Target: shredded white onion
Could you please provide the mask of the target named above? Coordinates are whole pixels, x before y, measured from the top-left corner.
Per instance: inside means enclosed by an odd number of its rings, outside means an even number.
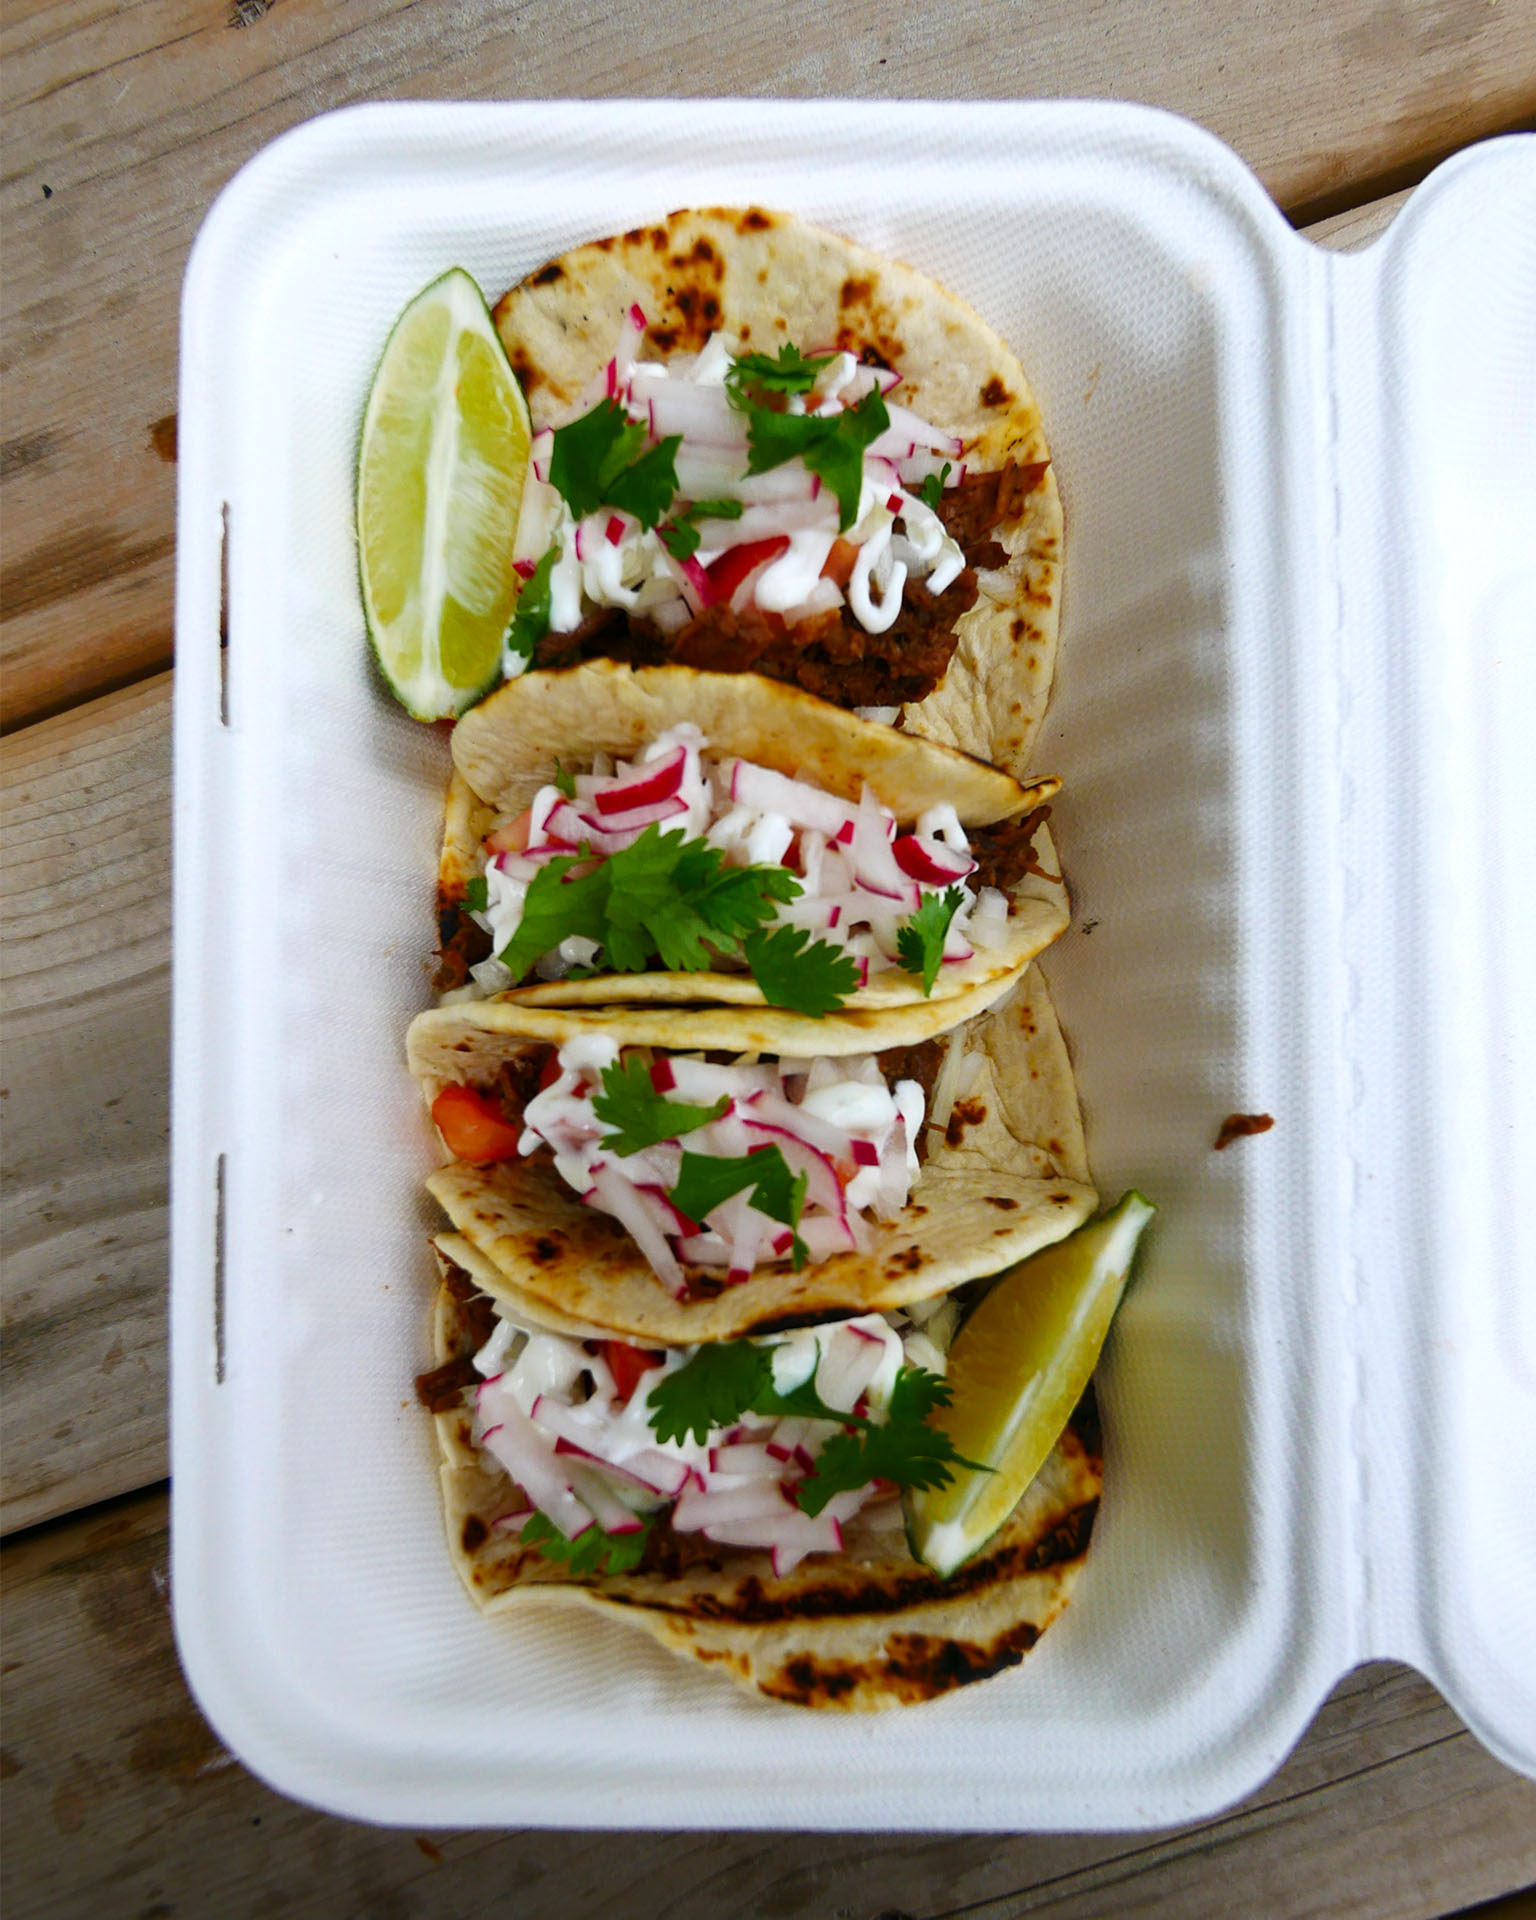
[[[521,1532],[531,1503],[572,1540],[596,1525],[611,1536],[631,1535],[670,1503],[669,1523],[676,1532],[697,1531],[718,1544],[771,1553],[775,1575],[783,1575],[809,1553],[839,1551],[844,1523],[868,1509],[873,1526],[901,1509],[876,1482],[840,1492],[814,1517],[797,1505],[796,1491],[839,1424],[822,1418],[748,1413],[734,1426],[713,1429],[702,1439],[660,1440],[651,1426],[651,1396],[658,1384],[687,1363],[696,1347],[654,1353],[626,1399],[597,1344],[523,1325],[511,1310],[498,1305],[498,1327],[474,1360],[485,1379],[475,1394],[475,1439],[508,1473],[524,1497],[498,1524]],[[825,1406],[879,1422],[886,1416],[898,1371],[906,1364],[942,1374],[945,1360],[931,1333],[942,1307],[929,1314],[926,1332],[908,1323],[915,1313],[874,1314],[752,1342],[770,1351],[774,1383],[782,1392],[811,1379]]]
[[[615,607],[644,614],[669,631],[718,598],[784,615],[791,623],[844,604],[844,595],[821,574],[839,530],[837,499],[798,457],[760,474],[749,474],[746,421],[725,392],[725,378],[741,344],[724,333],[712,334],[699,354],[655,363],[634,358],[645,316],[633,307],[621,325],[615,354],[571,407],[565,425],[604,400],[616,400],[653,443],[680,435],[675,464],[679,492],[670,512],[674,520],[691,502],[736,499],[745,508],[738,521],[715,516],[701,524],[702,545],[684,566],[657,533],[624,514],[618,538],[611,537],[607,509],[578,524],[548,477],[554,434],[547,428],[534,437],[515,545],[516,559],[529,570],[553,546],[560,552],[551,577],[550,624],[554,632],[571,632],[594,607]],[[906,578],[923,577],[933,593],[943,592],[964,567],[964,556],[936,513],[914,490],[934,475],[951,488],[963,478],[960,438],[887,401],[891,424],[866,451],[856,524],[842,536],[859,549],[846,603],[868,632],[886,632],[900,612]],[[819,373],[810,396],[789,395],[788,411],[833,418],[878,387],[888,393],[900,375],[861,366],[850,353],[840,353]],[[790,537],[791,550],[730,591],[717,591],[710,569],[735,548],[782,534]],[[508,655],[508,674],[523,671],[527,658]],[[899,552],[890,543],[895,522],[902,526]]]
[[[731,865],[786,866],[800,883],[796,899],[775,903],[773,924],[801,928],[859,961],[864,976],[900,965],[899,932],[928,894],[959,886],[962,896],[941,955],[944,965],[961,964],[976,947],[997,947],[1006,937],[1009,900],[993,888],[974,901],[967,880],[974,868],[964,829],[950,804],[927,809],[908,833],[866,786],[857,805],[804,781],[744,760],[711,761],[699,729],[682,722],[646,745],[634,761],[613,762],[603,755],[590,772],[541,788],[523,814],[499,821],[481,847],[487,906],[472,916],[491,937],[494,955],[502,954],[519,930],[529,889],[544,865],[585,845],[600,856],[622,852],[651,826],[707,841]],[[594,941],[574,935],[534,961],[534,970],[542,980],[561,980],[574,968],[602,968],[603,954]],[[469,969],[480,993],[499,993],[518,983],[494,956]],[[716,963],[727,969],[741,965],[727,955]]]

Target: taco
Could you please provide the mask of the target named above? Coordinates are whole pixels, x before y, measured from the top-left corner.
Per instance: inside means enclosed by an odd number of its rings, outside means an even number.
[[[1094,1210],[1070,1065],[1044,988],[1033,970],[1011,988],[1005,982],[948,1003],[813,1019],[768,1009],[636,1007],[603,1010],[535,1008],[501,998],[420,1014],[409,1029],[408,1057],[454,1159],[426,1183],[456,1229],[524,1297],[626,1338],[672,1345],[710,1342],[935,1298],[1064,1237]]]
[[[809,1013],[950,999],[1016,974],[1067,925],[1069,903],[1044,830],[1055,780],[1029,785],[954,750],[877,725],[762,677],[592,662],[566,672],[534,672],[509,683],[457,725],[438,886],[442,989],[515,990],[527,1004],[568,1005],[634,1001],[765,1003]]]
[[[912,1423],[891,1403],[944,1371],[936,1314],[920,1325],[902,1312],[845,1323],[752,1349],[759,1376],[779,1381],[793,1404],[810,1392],[837,1418],[729,1409],[714,1428],[703,1413],[686,1431],[688,1370],[698,1354],[639,1350],[578,1327],[551,1331],[507,1293],[501,1275],[460,1238],[442,1236],[434,1338],[437,1365],[417,1383],[420,1399],[435,1412],[449,1553],[470,1596],[489,1614],[551,1603],[596,1609],[770,1697],[802,1706],[868,1711],[926,1700],[1016,1665],[1067,1603],[1086,1554],[1102,1477],[1091,1390],[1011,1516],[975,1557],[945,1579],[914,1560],[903,1535],[901,1502],[887,1474],[922,1477],[921,1454],[895,1465]],[[871,1428],[853,1409],[883,1414],[879,1479],[870,1481],[856,1451]]]
[[[968,751],[1023,778],[1050,687],[1057,636],[1062,550],[1061,508],[1038,409],[1018,360],[972,308],[911,268],[785,214],[756,209],[680,211],[654,225],[584,245],[538,268],[502,298],[493,314],[536,428],[516,544],[523,586],[508,666],[563,667],[591,658],[757,673]]]

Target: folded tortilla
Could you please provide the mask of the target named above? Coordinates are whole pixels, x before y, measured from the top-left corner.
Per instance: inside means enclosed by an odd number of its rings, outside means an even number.
[[[948,801],[968,830],[1015,818],[1052,798],[1060,783],[1049,778],[1026,785],[969,755],[856,716],[783,684],[754,675],[701,673],[685,667],[636,668],[606,660],[564,670],[532,672],[508,683],[458,723],[451,739],[456,772],[447,799],[439,882],[439,918],[463,899],[482,840],[496,818],[524,810],[553,776],[556,760],[573,772],[587,769],[599,752],[630,760],[650,741],[685,720],[701,729],[710,758],[751,761],[855,804],[865,786],[907,826],[928,808]],[[1067,927],[1071,907],[1043,825],[1035,842],[1042,873],[1024,872],[1010,890],[1010,916],[999,943],[941,967],[928,999],[953,1000],[1016,975]],[[549,1006],[606,1005],[615,1000],[763,1005],[763,992],[748,972],[702,971],[674,973],[662,971],[535,983],[510,990],[525,1004]],[[848,1003],[854,1009],[889,1009],[925,999],[920,978],[895,967],[877,970]]]
[[[591,1608],[651,1634],[663,1646],[721,1670],[747,1688],[796,1705],[867,1712],[926,1700],[1017,1665],[1070,1598],[1088,1548],[1102,1477],[1098,1430],[1090,1393],[1005,1525],[977,1556],[946,1581],[912,1558],[890,1502],[874,1522],[865,1512],[846,1525],[842,1553],[812,1556],[781,1579],[766,1552],[720,1547],[696,1534],[661,1529],[647,1567],[626,1574],[581,1576],[520,1543],[521,1514],[505,1527],[496,1523],[519,1503],[506,1471],[475,1446],[468,1403],[436,1415],[446,1527],[451,1556],[470,1597],[489,1614],[540,1603]],[[462,1302],[445,1285],[437,1296],[434,1341],[438,1364],[467,1358],[476,1346]],[[444,1247],[445,1271],[456,1263]]]
[[[717,330],[734,335],[748,350],[773,352],[787,341],[807,352],[841,349],[901,373],[894,397],[937,427],[961,436],[967,474],[997,471],[1008,461],[1044,469],[1018,512],[993,532],[1008,558],[982,578],[977,602],[956,622],[957,648],[938,687],[902,710],[905,731],[957,746],[1024,779],[1048,698],[1058,641],[1063,516],[1038,407],[1017,358],[972,307],[908,266],[778,211],[719,208],[676,212],[655,224],[578,247],[532,272],[498,302],[493,315],[526,396],[535,429],[559,423],[609,359],[624,316],[637,301],[649,320],[641,357],[661,360],[698,351]]]
[[[675,1299],[618,1220],[581,1202],[542,1157],[475,1167],[455,1160],[428,1178],[427,1186],[464,1237],[517,1292],[581,1322],[652,1345],[686,1345],[902,1306],[998,1271],[1072,1231],[1095,1210],[1068,1055],[1042,981],[1034,969],[997,1005],[981,990],[946,1007],[967,1017],[951,1036],[975,1056],[974,1075],[941,1133],[930,1127],[927,1160],[907,1206],[894,1220],[870,1221],[870,1250],[839,1252],[796,1273],[785,1263],[760,1268],[740,1284],[699,1269],[688,1297]],[[625,1043],[688,1053],[720,1049],[789,1058],[838,1057],[912,1045],[947,1027],[940,1010],[923,1004],[889,1013],[834,1016],[818,1021],[769,1009],[631,1007],[594,1012],[534,1008],[502,1000],[451,1006],[418,1016],[408,1035],[408,1059],[429,1100],[453,1081],[488,1087],[501,1064],[534,1046],[598,1029]]]

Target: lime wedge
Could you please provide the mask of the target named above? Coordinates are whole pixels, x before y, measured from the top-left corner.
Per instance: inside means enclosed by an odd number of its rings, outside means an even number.
[[[1007,1518],[1046,1459],[1089,1381],[1123,1290],[1140,1235],[1155,1208],[1134,1190],[1108,1212],[1000,1275],[963,1324],[947,1356],[952,1402],[929,1417],[948,1434],[960,1454],[983,1470],[958,1467],[945,1487],[909,1490],[904,1497],[909,1542],[916,1558],[946,1577],[982,1547]]]
[[[414,717],[427,721],[461,713],[497,684],[519,585],[513,566],[514,542],[530,443],[528,409],[478,288],[467,272],[454,268],[421,292],[398,318],[376,371],[364,418],[357,481],[357,521],[362,592],[370,639],[390,689]]]

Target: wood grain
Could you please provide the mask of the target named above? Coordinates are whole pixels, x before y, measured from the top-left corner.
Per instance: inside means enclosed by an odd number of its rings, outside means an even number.
[[[814,0],[719,0],[706,12],[631,0],[596,9],[561,0],[538,6],[464,0],[447,14],[428,0],[284,0],[263,10],[251,0],[148,0],[124,9],[93,0],[8,0],[0,27],[0,212],[7,226],[3,313],[7,414],[0,472],[6,522],[0,646],[9,724],[14,727],[170,664],[173,482],[168,421],[176,406],[176,297],[193,233],[217,191],[245,159],[283,130],[322,110],[360,99],[669,95],[1136,98],[1194,117],[1235,146],[1286,208],[1317,203],[1407,170],[1536,112],[1536,0],[1339,0],[1292,9],[1239,0],[1221,8],[1123,7],[1114,0],[1043,0],[1012,18],[987,0],[922,0],[899,10],[855,0],[830,10]]]
[[[247,1773],[222,1747],[184,1690],[170,1637],[165,1498],[149,1494],[33,1535],[3,1550],[7,1620],[4,1900],[8,1920],[59,1914],[274,1914],[326,1920],[339,1913],[442,1917],[515,1911],[519,1920],[625,1920],[664,1912],[673,1920],[717,1920],[723,1913],[861,1919],[898,1911],[916,1920],[1004,1920],[1035,1911],[1061,1916],[1349,1915],[1351,1920],[1417,1920],[1521,1886],[1536,1870],[1536,1786],[1508,1774],[1480,1750],[1426,1683],[1404,1669],[1375,1666],[1341,1681],[1284,1769],[1237,1810],[1177,1834],[994,1837],[674,1834],[398,1833],[330,1818],[281,1799]]]
[[[0,857],[0,1018],[3,1022],[6,1157],[0,1196],[5,1218],[3,1280],[4,1330],[0,1519],[7,1530],[161,1478],[167,1469],[165,1439],[170,888],[170,678],[166,675],[20,733],[6,743],[0,789],[5,832]]]

